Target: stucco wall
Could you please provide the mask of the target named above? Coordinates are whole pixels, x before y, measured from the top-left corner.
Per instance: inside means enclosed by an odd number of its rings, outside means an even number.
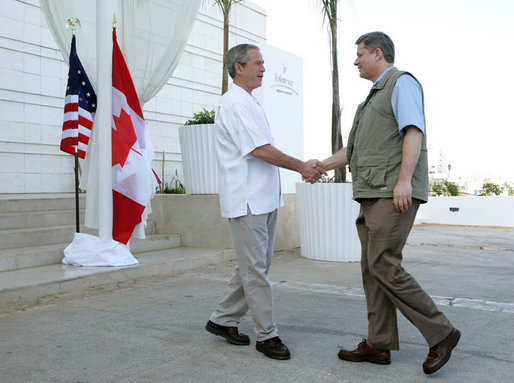
[[[473,197],[469,196],[467,197],[430,197],[428,203],[421,205],[416,218],[415,224],[427,223],[438,224],[481,226],[499,226],[514,227],[514,196],[479,196]]]
[[[161,233],[176,233],[181,234],[181,246],[194,247],[229,249],[234,247],[229,223],[227,219],[220,216],[219,195],[181,195],[166,194],[156,195],[152,202],[152,214],[149,218],[156,221],[156,232]],[[295,248],[300,246],[298,222],[296,214],[296,194],[284,194],[285,206],[279,210],[275,250],[281,250]]]

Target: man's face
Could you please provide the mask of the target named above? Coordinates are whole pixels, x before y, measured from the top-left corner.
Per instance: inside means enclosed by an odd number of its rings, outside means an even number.
[[[377,64],[376,56],[375,52],[370,52],[364,47],[364,43],[362,42],[358,44],[357,51],[357,57],[354,63],[358,68],[360,73],[360,77],[369,80],[374,81],[376,80]]]
[[[265,71],[264,62],[261,54],[259,50],[253,49],[248,49],[248,61],[244,67],[240,64],[236,62],[237,68],[239,80],[237,84],[250,93],[254,89],[258,88],[262,85],[263,75]]]

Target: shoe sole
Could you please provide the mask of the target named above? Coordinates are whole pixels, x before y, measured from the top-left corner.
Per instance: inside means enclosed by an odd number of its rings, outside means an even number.
[[[461,332],[460,331],[456,329],[456,334],[451,346],[450,350],[447,356],[440,365],[436,368],[432,370],[426,371],[424,369],[424,373],[428,375],[432,374],[436,372],[446,364],[449,360],[451,356],[452,350],[455,348],[459,341],[461,336]]]
[[[375,364],[383,365],[387,365],[391,364],[391,360],[389,359],[366,358],[358,358],[360,359],[342,356],[338,355],[339,359],[352,362],[367,362]]]
[[[256,349],[259,353],[260,352],[266,356],[266,357],[271,358],[277,360],[288,360],[291,358],[290,354],[288,355],[282,355],[274,354],[266,352],[263,350],[256,347]]]
[[[207,331],[215,335],[220,336],[224,338],[228,341],[228,343],[235,345],[248,345],[250,344],[250,340],[246,341],[237,341],[232,339],[227,336],[227,334],[220,330],[216,328],[206,325],[205,328]]]

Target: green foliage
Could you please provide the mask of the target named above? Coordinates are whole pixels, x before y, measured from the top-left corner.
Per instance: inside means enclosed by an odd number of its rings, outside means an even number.
[[[160,188],[157,188],[156,193],[169,194],[184,194],[186,193],[184,185],[181,183],[178,177],[178,169],[177,171],[176,169],[175,174],[170,182],[165,182],[158,187]]]
[[[173,187],[172,183],[173,182],[169,183],[166,182],[164,187],[162,191],[163,194],[185,194],[185,190],[184,186],[180,183],[179,187]]]
[[[336,175],[331,176],[333,177],[326,176],[322,174],[320,178],[315,182],[318,183],[342,183],[338,181],[336,179]],[[341,182],[344,183],[350,183],[352,182],[346,181]],[[309,183],[310,183],[310,181],[304,180],[304,182]]]
[[[449,196],[458,196],[459,194],[459,187],[455,183],[451,183],[447,181],[445,181],[445,184],[447,192]]]
[[[483,196],[488,196],[495,195],[497,196],[503,193],[504,187],[500,185],[492,183],[485,183],[482,188],[483,190],[481,194]]]
[[[321,178],[316,182],[321,183],[334,183],[336,178],[335,175],[331,177],[328,177],[324,175],[321,175]]]
[[[431,185],[431,191],[437,195],[438,196],[444,195],[443,194],[443,185],[439,183]]]
[[[334,21],[337,21],[337,4],[338,0],[320,0],[320,1],[322,5],[322,10],[324,22],[327,18],[330,22]]]
[[[185,122],[185,125],[208,124],[210,124],[214,123],[215,114],[214,110],[209,111],[204,108],[201,112],[194,113],[193,115],[193,119],[191,119]]]
[[[506,190],[509,196],[514,196],[514,183],[509,183],[505,182],[503,185],[504,190]]]
[[[232,6],[236,4],[240,3],[244,0],[214,0],[214,5],[218,5],[219,8],[223,16],[223,27],[224,31],[223,44],[223,59],[222,82],[222,96],[228,89],[228,69],[226,65],[226,56],[228,51],[229,43],[229,17]]]
[[[442,183],[438,183],[430,185],[431,187],[431,191],[438,196],[458,196],[459,194],[459,187],[455,183],[447,182],[449,181],[445,181]]]
[[[242,2],[244,0],[214,0],[215,5],[218,5],[223,15],[229,15],[232,5]]]

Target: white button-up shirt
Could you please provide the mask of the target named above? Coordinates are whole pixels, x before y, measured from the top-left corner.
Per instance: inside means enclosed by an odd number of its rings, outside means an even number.
[[[216,139],[215,143],[218,168],[219,194],[222,217],[234,218],[246,215],[248,205],[253,215],[269,213],[284,205],[280,189],[280,182],[279,171],[277,167],[255,157],[251,153],[255,148],[268,144],[273,144],[271,133],[265,114],[262,108],[254,97],[236,84],[232,84],[230,89],[223,95],[215,115]]]

